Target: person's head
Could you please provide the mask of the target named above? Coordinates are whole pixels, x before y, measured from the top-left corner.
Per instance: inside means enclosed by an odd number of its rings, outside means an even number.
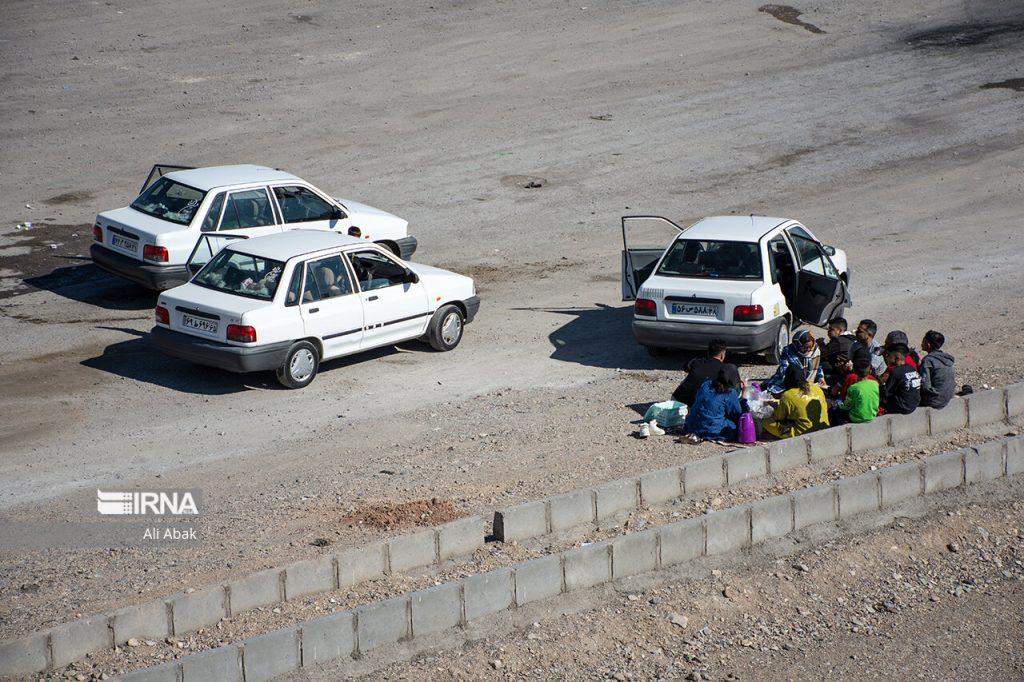
[[[839,352],[834,355],[832,363],[835,370],[839,372],[848,373],[853,370],[853,364],[850,358],[845,353]]]
[[[901,344],[907,346],[909,349],[909,338],[907,334],[900,330],[893,330],[887,334],[884,345],[887,347]]]
[[[796,332],[793,337],[793,347],[804,354],[810,354],[815,349],[816,345],[815,339],[809,330],[803,329]]]
[[[870,359],[865,355],[863,356],[859,356],[852,364],[854,373],[856,374],[859,379],[866,379],[871,374],[872,370]]]
[[[862,344],[866,346],[872,341],[877,333],[877,325],[873,320],[865,319],[860,321],[860,322],[855,333],[856,339]]]
[[[712,383],[712,387],[716,393],[725,393],[736,388],[735,387],[731,380],[726,374],[724,370],[720,370]]]
[[[945,339],[943,334],[937,331],[929,330],[924,336],[921,345],[922,349],[926,352],[931,352],[942,349]]]
[[[848,330],[848,324],[846,318],[838,317],[828,321],[827,335],[829,339],[834,339],[840,336]]]
[[[709,358],[717,359],[721,361],[725,361],[727,347],[725,341],[719,339],[715,339],[709,342],[708,347],[707,354]]]
[[[893,344],[886,347],[884,353],[886,364],[890,366],[899,366],[904,364],[906,356],[909,354],[909,348],[904,344]]]
[[[797,364],[790,364],[787,368],[784,377],[784,388],[787,390],[798,388],[805,392],[809,389],[809,385],[805,371]]]

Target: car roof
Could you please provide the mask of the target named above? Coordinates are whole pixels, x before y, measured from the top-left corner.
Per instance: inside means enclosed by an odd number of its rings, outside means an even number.
[[[281,261],[286,261],[292,258],[334,248],[357,245],[371,246],[371,242],[361,239],[325,230],[309,230],[298,229],[231,242],[225,247],[246,254]]]
[[[744,215],[745,216],[717,216],[705,217],[687,229],[682,234],[680,238],[755,242],[771,230],[778,226],[792,221],[786,218]]]
[[[164,176],[181,183],[203,191],[225,186],[280,181],[302,181],[298,177],[283,171],[264,166],[249,164],[240,164],[171,171]]]

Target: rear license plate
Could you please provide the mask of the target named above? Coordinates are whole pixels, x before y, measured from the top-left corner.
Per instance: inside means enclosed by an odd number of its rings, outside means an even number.
[[[138,241],[136,240],[126,238],[115,234],[111,234],[111,246],[135,253],[138,251]]]
[[[194,317],[187,314],[183,314],[182,321],[182,325],[187,328],[195,330],[205,334],[214,335],[218,334],[219,324],[217,321]]]
[[[718,318],[718,305],[702,304],[678,303],[674,302],[671,305],[671,312],[675,315],[685,315]]]

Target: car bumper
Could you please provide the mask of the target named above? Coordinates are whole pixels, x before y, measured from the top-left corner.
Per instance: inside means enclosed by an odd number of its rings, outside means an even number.
[[[773,346],[777,339],[778,321],[773,321],[754,326],[723,325],[682,322],[669,322],[634,318],[633,327],[634,336],[641,345],[653,347],[687,350],[706,350],[709,342],[716,339],[720,339],[725,342],[729,350],[744,352],[758,352]]]
[[[99,244],[92,244],[90,248],[90,256],[92,260],[100,269],[129,280],[149,289],[160,291],[172,288],[188,281],[190,277],[186,265],[177,265],[163,266],[149,265],[127,256],[114,252]]]
[[[155,325],[150,332],[150,342],[156,349],[169,356],[189,361],[197,364],[219,368],[230,372],[243,373],[275,369],[282,366],[292,342],[287,341],[253,347],[240,347],[196,337]]]
[[[395,240],[399,250],[399,256],[404,260],[408,259],[416,252],[418,245],[417,238],[410,236]]]
[[[474,296],[464,301],[466,308],[466,317],[465,322],[472,322],[476,315],[480,307],[480,299],[478,296]]]

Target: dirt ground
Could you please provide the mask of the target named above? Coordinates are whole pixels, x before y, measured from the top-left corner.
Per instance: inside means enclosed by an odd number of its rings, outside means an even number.
[[[963,383],[1001,385],[1024,378],[1019,216],[1024,186],[1024,112],[1020,88],[1024,10],[1006,2],[831,3],[758,11],[759,3],[552,3],[450,2],[383,8],[377,3],[184,3],[173,5],[21,3],[6,7],[0,34],[3,93],[0,105],[0,339],[0,522],[14,525],[95,522],[94,490],[201,488],[204,543],[181,549],[0,549],[0,636],[12,636],[114,605],[133,603],[323,551],[319,538],[341,547],[380,533],[343,522],[363,506],[437,499],[460,513],[472,513],[702,456],[716,447],[635,440],[631,421],[679,382],[684,357],[649,358],[631,339],[630,308],[619,300],[619,215],[634,212],[662,213],[681,221],[730,212],[792,216],[849,253],[855,305],[848,318],[871,317],[918,340],[928,328],[944,331]],[[283,167],[338,195],[360,200],[406,217],[421,246],[414,260],[469,273],[478,279],[484,306],[455,353],[435,354],[414,343],[328,363],[311,388],[289,393],[265,375],[235,376],[162,358],[146,346],[154,296],[98,271],[85,259],[94,214],[129,202],[153,162],[208,164],[251,162]],[[745,375],[763,378],[772,368],[743,357]]]

